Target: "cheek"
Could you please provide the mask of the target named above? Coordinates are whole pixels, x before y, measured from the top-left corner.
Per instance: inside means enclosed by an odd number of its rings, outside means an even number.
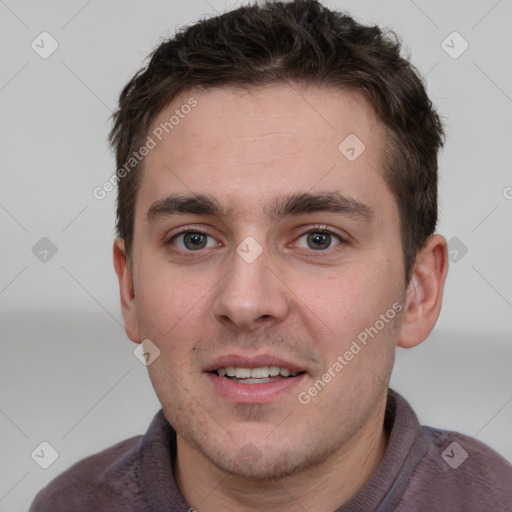
[[[303,295],[313,303],[318,311],[322,311],[322,316],[329,326],[333,326],[332,330],[338,334],[349,333],[354,329],[367,327],[368,322],[374,323],[393,303],[395,299],[395,287],[390,275],[391,269],[377,261],[356,261],[338,269],[335,275],[309,283],[308,288],[303,290]]]
[[[147,264],[139,274],[138,285],[136,289],[137,306],[142,333],[145,337],[160,339],[169,337],[183,325],[194,325],[194,319],[201,310],[202,303],[207,297],[208,283],[205,283],[195,275],[184,274],[164,265],[152,264]]]
[[[394,349],[400,326],[400,318],[395,308],[401,306],[399,289],[393,261],[384,258],[368,262],[356,261],[338,270],[337,275],[324,280],[310,282],[308,288],[310,300],[305,302],[308,308],[302,306],[303,316],[309,318],[311,335],[320,351],[324,354],[325,370],[331,367],[341,357],[348,362],[342,371],[336,372],[338,384],[344,386],[364,380],[371,387],[370,381],[387,378],[394,355]],[[374,373],[367,371],[370,367]]]

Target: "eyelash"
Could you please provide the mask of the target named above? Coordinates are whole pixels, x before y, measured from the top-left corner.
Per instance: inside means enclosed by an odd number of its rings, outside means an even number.
[[[315,250],[311,249],[310,251],[321,257],[327,255],[327,253],[334,251],[341,246],[347,243],[347,239],[330,229],[324,225],[315,225],[299,235],[296,240],[298,240],[308,234],[313,233],[328,234],[338,239],[340,243],[334,247],[323,250]],[[200,229],[192,229],[188,228],[176,233],[166,241],[164,243],[165,246],[172,245],[175,240],[180,236],[191,233],[196,234],[200,234],[211,237],[210,234]],[[184,251],[188,253],[200,252],[204,251],[200,249],[196,251]],[[178,249],[178,253],[182,251]]]

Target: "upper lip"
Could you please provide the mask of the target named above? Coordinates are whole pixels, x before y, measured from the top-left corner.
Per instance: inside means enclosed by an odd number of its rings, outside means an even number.
[[[262,354],[254,356],[230,355],[226,355],[218,357],[204,367],[204,372],[210,372],[218,370],[220,368],[225,368],[230,366],[242,368],[250,368],[250,369],[268,366],[274,366],[282,368],[286,368],[293,372],[301,372],[306,371],[304,367],[291,361],[272,355]]]

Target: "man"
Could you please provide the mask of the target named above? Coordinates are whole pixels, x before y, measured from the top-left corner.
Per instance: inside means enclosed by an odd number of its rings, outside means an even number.
[[[414,348],[428,336],[439,316],[447,267],[446,239],[434,233],[437,219],[437,153],[443,141],[443,128],[415,69],[399,55],[399,42],[374,27],[366,27],[313,1],[247,6],[190,26],[156,48],[146,69],[139,71],[122,91],[110,138],[117,157],[118,205],[114,260],[127,336],[144,347],[150,378],[162,406],[145,435],[134,437],[78,462],[43,489],[32,503],[31,511],[318,511],[512,511],[512,466],[492,449],[465,435],[421,426],[407,401],[388,388],[396,347]]]

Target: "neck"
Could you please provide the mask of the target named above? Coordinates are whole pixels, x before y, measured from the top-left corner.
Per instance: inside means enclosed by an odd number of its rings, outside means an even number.
[[[309,510],[320,512],[331,512],[342,506],[366,484],[378,467],[386,450],[388,439],[383,427],[385,407],[385,400],[369,422],[320,464],[312,468],[307,468],[296,475],[277,480],[259,481],[234,477],[223,472],[206,459],[198,450],[188,444],[178,434],[177,439],[178,453],[174,470],[176,481],[187,502],[199,512],[211,512],[221,510],[227,512],[244,510],[250,512],[291,512]]]

